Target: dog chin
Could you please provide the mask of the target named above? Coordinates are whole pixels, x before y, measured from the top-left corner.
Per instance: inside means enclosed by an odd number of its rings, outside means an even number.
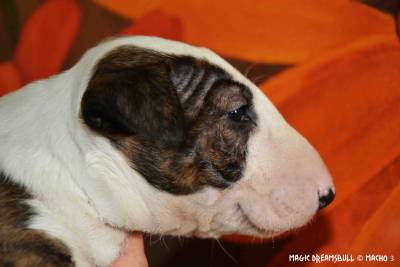
[[[261,230],[258,228],[246,228],[246,229],[224,232],[214,233],[216,232],[195,232],[187,235],[187,237],[193,236],[194,237],[202,239],[218,239],[224,236],[234,235],[238,235],[248,237],[250,238],[269,239],[282,236],[285,236],[291,232],[292,231],[273,231]]]
[[[263,229],[257,226],[257,227],[246,225],[248,226],[243,226],[243,228],[232,231],[212,232],[193,232],[183,236],[188,237],[194,237],[202,239],[217,239],[222,238],[225,236],[237,235],[253,239],[266,240],[278,238],[284,238],[291,235],[293,233],[299,231],[299,229],[304,229],[305,225],[300,227],[287,230],[276,231]]]
[[[239,235],[254,238],[265,239],[269,239],[279,237],[283,237],[287,236],[308,224],[309,222],[301,226],[280,230],[266,229],[265,227],[257,225],[256,223],[251,221],[245,214],[241,220],[241,224],[235,228],[231,226],[224,229],[224,227],[220,227],[218,230],[204,231],[195,230],[191,232],[183,234],[179,233],[172,234],[177,236],[194,237],[204,239],[213,239],[220,238],[224,236],[235,235]]]

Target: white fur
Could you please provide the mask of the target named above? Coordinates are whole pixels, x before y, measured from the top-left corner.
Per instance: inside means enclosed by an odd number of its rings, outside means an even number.
[[[125,37],[105,42],[88,51],[74,67],[59,75],[27,85],[20,90],[0,99],[0,169],[33,192],[35,199],[29,202],[38,213],[29,224],[32,229],[40,229],[62,240],[71,250],[77,266],[108,266],[119,254],[128,230],[165,234],[217,237],[225,233],[239,233],[263,236],[272,236],[303,225],[315,214],[318,206],[318,192],[324,191],[333,186],[330,177],[318,155],[308,142],[289,126],[271,103],[260,90],[224,60],[209,50],[153,37]],[[79,118],[80,101],[97,61],[109,51],[120,45],[135,45],[167,53],[192,56],[204,59],[219,66],[232,75],[234,79],[247,85],[253,93],[254,104],[259,121],[257,130],[249,139],[249,150],[244,178],[227,190],[208,188],[188,196],[176,196],[156,190],[131,168],[122,154],[110,145],[106,139],[95,135],[88,130]]]

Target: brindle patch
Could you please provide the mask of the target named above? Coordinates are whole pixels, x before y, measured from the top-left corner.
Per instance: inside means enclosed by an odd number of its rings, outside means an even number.
[[[0,171],[0,262],[0,266],[27,267],[35,266],[54,267],[58,266],[65,267],[74,266],[69,251],[60,241],[47,237],[43,232],[36,230],[26,229],[26,223],[33,214],[32,210],[25,202],[32,197],[24,188],[9,180]]]
[[[114,50],[101,59],[95,69],[81,103],[81,115],[85,123],[94,131],[109,138],[116,147],[123,152],[136,170],[150,183],[157,188],[175,194],[185,194],[194,192],[206,185],[225,188],[241,178],[246,160],[247,141],[256,124],[257,119],[253,109],[251,92],[246,86],[232,80],[229,74],[206,61],[187,56],[168,55],[132,46],[123,46]]]

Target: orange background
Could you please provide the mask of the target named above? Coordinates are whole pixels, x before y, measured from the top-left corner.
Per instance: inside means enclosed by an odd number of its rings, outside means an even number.
[[[15,12],[11,14],[4,4],[0,16],[0,62],[0,95],[16,89],[29,82],[55,74],[73,65],[84,51],[106,37],[119,34],[138,34],[155,35],[209,47],[219,53],[260,86],[292,125],[302,133],[320,152],[333,175],[337,190],[337,196],[334,202],[317,216],[313,223],[289,237],[262,242],[240,237],[230,237],[221,244],[229,256],[212,241],[187,240],[178,245],[169,239],[172,248],[157,247],[149,237],[148,246],[150,266],[282,266],[295,264],[288,262],[288,255],[310,253],[328,254],[343,253],[356,255],[377,254],[393,255],[396,261],[387,263],[352,263],[358,266],[400,266],[400,47],[395,28],[395,22],[390,13],[397,1],[370,1],[332,0],[267,0],[263,1],[139,0],[93,0],[49,0],[5,0]],[[302,262],[294,265],[310,266],[314,264]]]

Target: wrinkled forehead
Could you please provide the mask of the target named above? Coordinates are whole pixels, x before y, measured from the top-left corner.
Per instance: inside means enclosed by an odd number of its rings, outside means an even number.
[[[193,46],[188,44],[177,41],[168,40],[156,37],[142,36],[136,36],[134,37],[124,37],[115,39],[105,43],[104,49],[99,57],[105,53],[112,50],[121,45],[133,45],[139,47],[156,51],[167,54],[183,56],[189,56],[206,61],[222,69],[227,73],[228,73],[231,79],[244,85],[248,88],[253,96],[254,104],[260,113],[261,116],[268,120],[275,120],[276,118],[283,119],[275,107],[265,95],[261,92],[262,91],[236,69],[221,57],[209,49],[204,47]]]
[[[140,36],[133,37],[123,37],[105,41],[88,53],[95,59],[92,63],[94,67],[97,61],[101,59],[104,55],[121,46],[128,46],[130,45],[145,49],[156,51],[163,54],[181,56],[189,56],[198,59],[204,60],[222,69],[230,75],[233,79],[246,85],[254,87],[254,85],[250,82],[239,72],[223,59],[212,51],[206,48],[193,46],[176,41],[168,40],[156,37]]]

